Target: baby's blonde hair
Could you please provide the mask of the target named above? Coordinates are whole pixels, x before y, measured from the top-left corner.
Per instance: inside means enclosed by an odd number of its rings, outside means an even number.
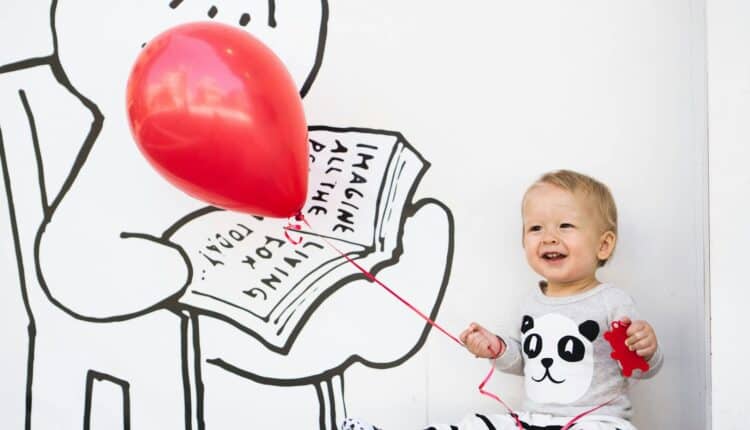
[[[590,200],[601,223],[603,233],[607,231],[611,231],[617,236],[617,208],[613,197],[608,187],[599,181],[589,176],[573,171],[564,169],[545,173],[527,189],[522,201],[522,207],[527,195],[530,190],[539,185],[544,184],[549,184],[563,189],[571,193],[581,193]],[[599,260],[598,264],[600,268],[606,264],[607,259]]]

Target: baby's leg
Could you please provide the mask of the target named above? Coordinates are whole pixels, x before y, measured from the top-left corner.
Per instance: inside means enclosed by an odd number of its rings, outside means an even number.
[[[621,427],[611,423],[601,422],[584,422],[582,423],[578,423],[569,428],[572,430],[630,430],[632,427]]]
[[[370,424],[360,420],[352,418],[346,417],[340,426],[340,430],[381,430],[375,427]]]
[[[423,430],[518,430],[515,421],[508,415],[485,415],[476,413],[466,416],[458,425],[430,425]],[[362,421],[346,417],[339,430],[381,430],[376,427]]]
[[[604,416],[593,416],[584,418],[573,426],[572,425],[571,430],[638,430],[629,422],[620,418]]]
[[[487,415],[478,413],[466,415],[463,420],[456,425],[435,425],[429,426],[424,430],[518,430],[515,420],[509,414],[491,414]]]

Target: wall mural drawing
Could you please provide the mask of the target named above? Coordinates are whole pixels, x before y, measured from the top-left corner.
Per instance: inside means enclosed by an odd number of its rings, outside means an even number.
[[[257,217],[207,206],[171,187],[148,164],[132,141],[125,114],[124,87],[134,58],[151,37],[170,27],[188,21],[215,20],[246,29],[272,48],[287,65],[304,98],[321,70],[330,16],[327,0],[200,1],[196,0],[102,2],[91,0],[52,0],[42,9],[39,2],[14,2],[33,35],[29,50],[0,48],[0,156],[3,186],[10,225],[2,226],[3,251],[15,255],[15,275],[28,320],[26,387],[18,387],[18,395],[25,397],[25,428],[106,428],[110,419],[123,429],[209,429],[244,428],[223,405],[233,394],[227,384],[252,384],[258,396],[245,401],[246,408],[266,409],[264,388],[298,387],[286,408],[292,416],[303,403],[316,411],[308,428],[335,429],[345,414],[345,370],[358,363],[376,371],[402,365],[421,349],[431,328],[363,275],[326,245],[325,238],[398,291],[432,318],[436,317],[448,284],[454,247],[453,217],[447,206],[434,198],[413,199],[430,163],[405,137],[409,133],[377,129],[376,124],[341,127],[310,125],[310,187],[304,213],[314,230],[300,230],[301,244],[289,243],[284,236],[285,220]]]

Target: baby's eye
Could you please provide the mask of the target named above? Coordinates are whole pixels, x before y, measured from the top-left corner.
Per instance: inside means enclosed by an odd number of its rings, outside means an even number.
[[[570,228],[574,228],[574,226],[572,224],[568,223],[562,223],[561,225],[560,223],[560,228],[565,228],[563,229]]]
[[[534,232],[539,231],[541,230],[541,226],[537,225],[532,225],[534,226],[530,226],[528,229],[529,232]]]

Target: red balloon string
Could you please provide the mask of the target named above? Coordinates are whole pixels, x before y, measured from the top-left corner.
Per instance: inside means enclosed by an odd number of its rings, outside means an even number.
[[[383,288],[394,297],[418,315],[432,326],[436,328],[458,344],[463,347],[465,347],[464,343],[456,336],[449,332],[385,284],[329,241],[326,237],[320,236],[329,246],[354,266],[369,279]],[[479,385],[479,390],[481,394],[489,397],[499,402],[515,420],[519,430],[523,429],[517,414],[503,401],[497,395],[486,390],[484,388],[494,374],[496,360],[502,350],[495,353],[490,349],[493,354],[493,361],[490,370]],[[285,229],[285,234],[287,238],[291,243],[296,244],[301,242],[302,238],[295,242],[288,234],[288,229],[300,230],[301,226],[294,224],[290,221]],[[297,221],[304,223],[310,231],[315,231],[306,219],[303,214],[299,213],[293,217]]]
[[[329,241],[326,237],[320,236],[329,246],[354,266],[369,279],[377,284],[431,325],[436,328],[458,344],[465,348],[464,343],[456,336],[449,332],[393,290],[378,279],[372,274]],[[494,374],[497,358],[503,350],[502,349],[496,353],[490,348],[490,352],[493,354],[491,368],[478,387],[480,393],[495,400],[501,404],[514,419],[519,430],[524,430],[519,418],[517,414],[497,395],[485,389],[486,385],[490,380]],[[608,401],[581,413],[569,421],[561,430],[567,430],[579,419],[607,405],[616,399],[617,395]],[[289,230],[299,231],[302,227],[298,224],[294,224],[290,221],[285,228],[285,235],[290,242],[296,245],[302,241],[301,237],[296,241],[292,239],[288,233]],[[294,216],[295,221],[303,222],[311,231],[315,231],[304,216],[300,212]]]
[[[496,354],[489,345],[488,347],[493,354],[491,367],[488,373],[481,382],[478,387],[480,393],[497,401],[505,408],[514,420],[519,430],[524,430],[517,414],[497,395],[489,391],[484,389],[485,386],[493,376],[496,367],[496,363],[499,356],[503,351],[502,347]]]
[[[617,392],[612,398],[605,402],[597,406],[587,410],[577,415],[561,428],[561,430],[567,430],[581,418],[611,403],[617,399],[627,388],[623,388]],[[633,387],[637,382],[629,384]]]
[[[320,236],[327,244],[361,272],[369,279],[379,285],[401,302],[416,313],[428,323],[442,332],[461,346],[465,346],[458,338],[450,333],[409,302],[403,298],[393,290],[386,285],[342,251],[332,244],[328,239],[323,236]],[[294,218],[302,222],[312,231],[315,231],[305,218],[300,213]]]
[[[581,413],[576,416],[563,426],[561,430],[567,430],[581,418],[584,416],[589,414],[605,406],[614,401],[617,395],[608,401],[588,410]]]
[[[297,231],[301,230],[301,225],[297,224],[293,224],[289,221],[284,229],[284,234],[288,241],[294,245],[296,245],[302,242],[303,238],[300,236],[297,240],[293,239],[292,238],[289,233],[289,230],[297,230]]]

